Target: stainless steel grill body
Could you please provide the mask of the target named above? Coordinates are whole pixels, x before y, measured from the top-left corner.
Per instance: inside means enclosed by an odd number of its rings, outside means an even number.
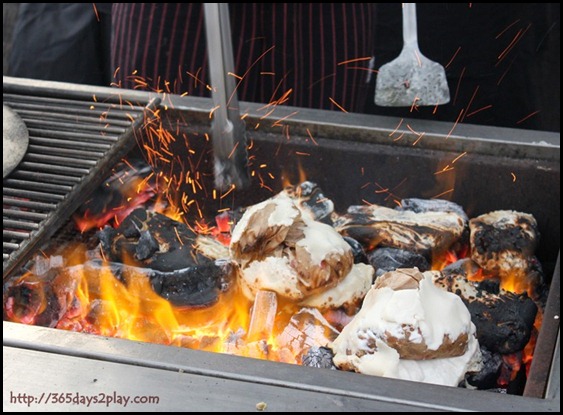
[[[3,101],[20,115],[29,130],[30,140],[28,151],[19,165],[3,182],[3,272],[8,274],[17,264],[21,265],[31,251],[51,237],[84,200],[85,193],[99,184],[115,165],[135,144],[134,132],[143,122],[143,107],[124,102],[116,95],[106,95],[103,102],[95,102],[96,97],[85,95],[74,97],[41,96],[34,92],[4,84]]]
[[[404,189],[389,189],[395,192],[403,191],[412,197],[427,197],[437,183],[428,173],[465,152],[456,165],[460,173],[451,186],[456,189],[453,199],[468,209],[471,216],[507,206],[534,214],[539,221],[542,240],[539,251],[552,285],[540,339],[524,397],[503,395],[288,365],[190,350],[8,323],[4,322],[4,408],[10,408],[10,392],[38,393],[51,391],[44,385],[54,385],[64,392],[94,393],[115,391],[133,395],[160,395],[160,404],[130,406],[134,410],[255,410],[257,402],[266,402],[269,410],[392,411],[407,410],[560,411],[559,330],[560,171],[559,134],[460,125],[453,131],[450,124],[403,120],[400,128],[398,119],[288,108],[279,108],[265,119],[262,106],[242,103],[247,125],[261,125],[250,137],[255,146],[256,157],[271,162],[276,178],[300,166],[331,196],[340,210],[360,200],[374,198],[374,189],[365,188],[363,183],[374,178],[383,185],[401,184],[403,176],[411,178]],[[21,234],[34,235],[53,223],[44,220],[54,211],[59,211],[68,194],[83,182],[81,175],[110,147],[118,146],[126,133],[127,125],[114,125],[108,134],[114,141],[103,138],[87,139],[104,130],[89,115],[90,97],[114,96],[115,90],[4,78],[4,96],[17,93],[46,99],[79,100],[86,106],[71,115],[86,123],[82,129],[64,127],[67,121],[48,119],[50,128],[57,128],[56,137],[43,137],[31,125],[33,149],[41,148],[38,155],[24,161],[21,173],[8,177],[14,189],[4,195],[27,209],[11,206],[4,215],[4,251],[6,255],[6,236],[17,241],[7,248],[22,249],[15,236]],[[188,129],[208,129],[211,100],[172,96],[165,99],[168,121],[174,130],[178,119],[186,120]],[[122,91],[109,106],[127,101],[141,103],[135,107],[137,116],[154,95],[132,91]],[[269,189],[259,188],[236,196],[252,204],[271,194]],[[43,153],[41,147],[49,147],[51,140],[57,140],[59,150]],[[69,217],[76,208],[75,204],[66,208],[57,220]],[[20,111],[37,111],[37,101],[27,103]],[[112,169],[108,161],[97,180],[102,181]],[[7,268],[5,255],[4,278],[16,269],[15,263]],[[94,180],[82,189],[82,200],[92,188]],[[45,176],[49,191],[35,182]],[[6,219],[14,222],[19,228],[7,229]],[[400,141],[394,141],[393,131],[404,134]],[[422,140],[410,130],[426,132]],[[96,406],[95,411],[121,408]],[[51,410],[73,407],[50,405]],[[34,243],[35,248],[45,243],[43,239]],[[51,161],[56,166],[44,168]],[[52,235],[55,229],[43,231]]]

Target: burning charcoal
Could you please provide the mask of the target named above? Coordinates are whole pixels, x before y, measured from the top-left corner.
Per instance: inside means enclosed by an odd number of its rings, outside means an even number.
[[[193,349],[213,351],[217,346],[220,340],[219,336],[212,336],[204,335],[198,338],[190,336],[185,335],[176,337],[176,343],[178,346]]]
[[[198,236],[184,224],[157,213],[138,208],[130,214],[114,232],[107,227],[98,234],[104,255],[110,262],[122,262],[126,260],[136,260],[136,265],[159,271],[168,272],[208,262],[210,261],[192,250],[192,245]],[[151,252],[154,254],[145,258],[146,254]],[[155,243],[159,249],[154,251]],[[109,231],[109,235],[103,235]]]
[[[196,265],[183,269],[168,272],[164,272],[145,268],[141,268],[120,263],[108,263],[98,259],[94,259],[77,266],[66,269],[65,273],[78,278],[82,275],[99,275],[104,270],[108,271],[117,280],[126,286],[132,281],[137,278],[147,279],[153,291],[176,307],[187,308],[197,308],[210,306],[217,302],[221,293],[229,290],[235,278],[236,269],[230,261],[220,260],[203,265]],[[97,296],[101,295],[94,286],[90,288],[90,294]]]
[[[530,263],[539,240],[539,234],[535,218],[531,215],[519,212],[502,210],[488,213],[472,219],[469,224],[470,229],[471,257],[475,262],[487,272],[496,274],[502,278],[506,277],[525,278],[530,268]]]
[[[245,344],[241,351],[243,356],[259,359],[267,359],[271,351],[269,346],[267,340],[257,340],[259,341],[252,342]]]
[[[248,342],[252,342],[260,340],[266,340],[270,337],[273,327],[277,310],[277,298],[276,293],[269,291],[259,290],[256,295],[252,309],[252,311],[247,340]]]
[[[138,242],[135,252],[135,258],[141,261],[147,260],[153,256],[159,249],[159,245],[155,238],[151,234],[148,230],[144,230],[140,232],[140,236]]]
[[[39,255],[34,259],[33,272],[36,276],[42,276],[47,274],[51,269],[56,268],[62,268],[64,264],[63,256],[52,256],[46,257]]]
[[[306,351],[312,347],[325,347],[339,334],[326,320],[318,310],[310,308],[304,308],[290,318],[290,321],[281,334],[277,337],[277,341],[280,346],[288,348],[297,357],[302,356]]]
[[[467,384],[481,390],[488,389],[492,389],[496,387],[501,367],[503,361],[500,354],[491,352],[485,347],[481,345],[481,352],[483,360],[483,368],[478,372],[469,374],[466,378]]]
[[[334,211],[334,205],[331,200],[324,196],[323,191],[316,185],[318,184],[309,181],[305,181],[296,186],[288,186],[282,191],[292,198],[296,200],[296,204],[302,212],[306,212],[310,218],[324,223],[331,224],[331,215]]]
[[[83,305],[76,296],[76,291],[81,280],[80,276],[73,275],[65,265],[63,256],[54,256],[45,258],[41,256],[35,259],[34,269],[41,272],[40,276],[28,273],[21,277],[9,280],[4,286],[4,319],[11,321],[48,327],[57,327],[62,319],[73,319],[85,313]]]
[[[415,213],[436,212],[453,212],[460,216],[467,223],[469,219],[467,215],[461,206],[453,202],[440,199],[428,199],[409,198],[405,199],[402,199],[399,206],[394,209],[401,211],[411,211]]]
[[[301,365],[305,366],[318,368],[331,369],[336,370],[336,366],[334,366],[332,359],[334,355],[331,349],[326,347],[311,347],[302,357]]]
[[[507,354],[522,350],[529,340],[537,311],[537,305],[525,294],[516,294],[497,289],[494,282],[488,281],[481,282],[469,281],[470,277],[478,273],[479,267],[469,259],[464,259],[448,266],[434,280],[436,285],[460,296],[470,311],[472,320],[476,327],[479,343],[495,353]]]
[[[362,263],[367,264],[369,264],[369,262],[363,247],[358,241],[352,238],[345,236],[344,239],[350,246],[352,249],[352,251],[354,259],[354,264]]]
[[[4,294],[4,319],[10,321],[26,324],[50,327],[55,327],[61,316],[61,310],[60,305],[56,299],[56,295],[48,285],[32,281],[22,281],[9,287]]]
[[[392,247],[407,250],[431,257],[433,253],[440,253],[450,248],[463,234],[466,224],[464,218],[455,212],[430,212],[417,213],[410,211],[400,211],[376,205],[368,206],[350,206],[346,214],[337,218],[334,225],[338,232],[345,236],[349,236],[357,240],[369,251],[377,247]]]
[[[167,300],[174,305],[180,307],[204,307],[212,305],[218,301],[218,297],[221,291],[225,291],[230,285],[231,276],[233,272],[231,262],[222,261],[217,262],[204,265],[195,265],[187,268],[169,272],[151,271],[149,273],[150,282],[154,292]]]
[[[125,163],[121,163],[116,167],[113,175],[95,190],[92,196],[79,209],[78,214],[73,217],[80,232],[102,227],[114,219],[119,223],[129,215],[132,210],[145,203],[154,196],[154,180],[146,179],[153,172],[151,167],[141,160],[135,159]],[[140,182],[145,182],[145,186],[139,186]]]
[[[521,351],[516,353],[503,355],[502,358],[503,362],[502,363],[499,377],[497,382],[500,387],[506,387],[508,394],[516,395],[520,395],[523,393],[526,382],[526,374],[527,370],[523,360],[523,352]]]
[[[368,253],[369,262],[375,269],[375,274],[376,278],[384,274],[389,271],[393,271],[399,268],[417,268],[422,272],[429,270],[430,266],[426,258],[419,254],[406,250],[394,248],[377,248]]]
[[[113,240],[117,237],[118,231],[110,226],[105,226],[101,231],[97,232],[96,236],[97,236],[100,243],[100,247],[103,252],[111,252]]]
[[[98,233],[100,244],[104,257],[115,264],[127,262],[128,266],[123,266],[113,274],[119,278],[120,273],[135,268],[143,268],[155,292],[178,307],[201,307],[208,306],[216,302],[220,293],[229,287],[236,270],[228,260],[215,260],[207,253],[212,250],[209,245],[197,240],[198,236],[184,224],[157,213],[139,209],[131,213],[116,230],[108,227]],[[213,253],[221,252],[225,253],[227,249],[223,247]]]
[[[433,272],[420,273],[417,269],[401,269],[396,271],[387,273],[377,279],[365,298],[361,310],[343,330],[331,346],[335,355],[333,361],[338,368],[367,374],[455,386],[464,378],[466,373],[480,370],[481,366],[479,345],[475,338],[475,328],[471,321],[469,312],[458,296],[437,289],[432,282]]]
[[[222,244],[228,247],[230,243],[232,230],[238,222],[242,216],[244,212],[244,208],[237,208],[237,209],[225,211],[215,216],[216,226],[213,228],[212,233],[213,237]]]
[[[298,364],[298,363],[293,354],[289,349],[284,347],[285,348],[277,349],[276,354],[276,360],[280,362],[291,364]]]

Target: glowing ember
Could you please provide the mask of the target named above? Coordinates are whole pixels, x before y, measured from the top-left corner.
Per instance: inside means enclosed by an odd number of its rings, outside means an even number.
[[[4,314],[9,320],[27,324],[51,325],[64,330],[78,331],[128,339],[299,364],[307,353],[330,345],[352,316],[339,309],[331,308],[320,310],[300,306],[271,291],[258,290],[254,301],[249,300],[236,283],[222,292],[218,302],[210,306],[198,308],[177,306],[156,292],[150,277],[151,270],[139,268],[136,259],[123,257],[124,268],[108,262],[100,254],[99,250],[88,251],[82,246],[73,246],[56,256],[36,258],[34,273],[29,273],[10,283]],[[242,214],[229,210],[215,216],[215,226],[197,219],[191,229],[202,235],[209,235],[197,244],[209,244],[206,248],[220,255],[227,255],[224,246],[230,243],[232,229]],[[298,186],[287,186],[283,194],[294,199],[302,209],[314,217],[325,218],[332,212],[332,204],[313,183],[305,182]],[[499,381],[502,387],[515,378],[523,365],[529,370],[536,338],[541,324],[541,312],[534,323],[536,328],[526,347],[520,352],[503,356],[503,365]],[[130,211],[137,205],[147,204],[146,199],[162,182],[125,175],[129,184],[125,189],[135,188],[134,196],[117,198],[124,203],[118,211]],[[469,255],[468,245],[463,244],[434,256],[431,268],[439,270]],[[530,286],[538,282],[532,278],[516,283],[506,274],[500,282],[501,289],[517,293],[534,292]],[[185,219],[164,203],[156,201],[153,207],[178,219]],[[478,267],[476,272],[467,274],[470,281],[482,281],[491,277]],[[95,220],[98,228],[109,215],[103,211]],[[114,220],[115,225],[122,223],[124,219]],[[78,227],[85,222],[77,218]],[[176,230],[180,244],[182,239]]]
[[[48,257],[36,257],[33,271],[9,282],[5,290],[5,318],[25,324],[52,326],[62,329],[162,344],[299,364],[310,350],[317,351],[329,346],[357,310],[340,306],[328,307],[290,301],[281,294],[258,286],[253,302],[236,283],[222,290],[216,303],[198,308],[178,305],[157,293],[151,281],[152,269],[142,268],[134,253],[116,260],[98,249],[90,250],[84,246],[71,246]],[[196,243],[216,253],[219,259],[231,242],[231,233],[242,214],[234,202],[235,188],[221,192],[207,186],[206,174],[201,168],[207,155],[193,142],[209,140],[206,135],[194,133],[189,137],[178,129],[165,128],[159,118],[146,125],[146,135],[138,142],[151,169],[127,164],[113,175],[74,218],[78,230],[88,236],[107,225],[117,229],[138,206],[187,225],[195,234],[207,236]],[[428,227],[436,228],[434,217],[444,217],[439,200],[427,205],[412,198],[408,207],[393,192],[402,182],[391,190],[376,183],[376,192],[388,194],[399,205],[395,210],[374,205],[355,210],[360,232],[365,238],[365,211],[384,210],[392,216],[388,223],[412,226],[413,240],[428,240],[428,234],[418,235],[420,218],[431,217]],[[279,179],[285,183],[284,194],[293,200],[308,215],[303,221],[320,221],[332,224],[335,219],[334,205],[313,183],[307,182],[305,172],[299,167],[300,185],[293,187],[284,172]],[[466,218],[448,209],[459,226],[454,235],[444,242],[444,231],[436,230],[436,239],[445,243],[437,250],[436,244],[415,246],[421,255],[433,250],[429,264],[431,270],[440,270],[471,254],[467,242],[461,240]],[[529,369],[537,332],[541,324],[541,314],[536,320],[536,331],[522,352],[504,356],[503,379],[513,379],[524,364]],[[260,189],[272,189],[276,175],[269,171],[269,164],[252,157],[252,142],[248,146],[251,175],[259,180]],[[528,280],[503,274],[500,283],[501,290],[534,295],[537,281],[533,274]],[[378,247],[382,230],[371,224],[373,237],[353,254],[354,258],[367,258],[364,249]],[[176,232],[171,241],[158,241],[158,250],[165,250],[173,243],[188,244],[173,225]],[[468,278],[473,281],[493,278],[480,268]],[[405,250],[413,247],[410,238],[403,238],[398,245]],[[181,159],[174,148],[179,145],[187,150],[187,157]],[[294,249],[292,238],[288,238],[283,251]],[[203,212],[217,212],[213,221],[206,217]],[[278,102],[272,102],[264,110],[273,112]],[[413,213],[422,206],[427,209],[423,215]],[[448,172],[461,154],[443,169]],[[289,139],[289,129],[282,126],[285,138]],[[327,268],[327,261],[323,259],[318,266]],[[393,235],[384,239],[396,242]],[[308,131],[309,139],[314,142],[313,135]],[[385,232],[390,227],[383,223]]]

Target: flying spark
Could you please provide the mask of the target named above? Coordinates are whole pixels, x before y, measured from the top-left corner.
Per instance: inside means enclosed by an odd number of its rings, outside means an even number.
[[[348,111],[346,110],[331,97],[329,97],[329,99],[333,105],[334,105],[343,112],[346,113],[348,113]]]
[[[539,111],[541,110],[537,110],[529,114],[520,120],[516,122],[516,124],[520,124],[532,117],[541,112]]]
[[[372,58],[370,57],[360,57],[362,58],[357,58],[351,59],[344,61],[338,63],[337,65],[345,65],[349,63],[359,62],[364,61],[368,61]]]

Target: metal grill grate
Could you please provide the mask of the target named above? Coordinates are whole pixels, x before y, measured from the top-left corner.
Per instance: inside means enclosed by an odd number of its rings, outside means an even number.
[[[152,100],[147,106],[122,102],[118,95],[99,96],[94,100],[90,94],[73,93],[66,97],[49,96],[47,91],[42,91],[48,96],[41,96],[41,91],[18,90],[17,86],[5,87],[3,93],[3,102],[21,116],[29,131],[29,148],[23,160],[14,171],[3,180],[3,268],[4,278],[19,264],[26,260],[30,252],[51,237],[94,188],[99,184],[112,168],[135,144],[135,130],[143,123],[145,109],[154,110],[159,100]]]

